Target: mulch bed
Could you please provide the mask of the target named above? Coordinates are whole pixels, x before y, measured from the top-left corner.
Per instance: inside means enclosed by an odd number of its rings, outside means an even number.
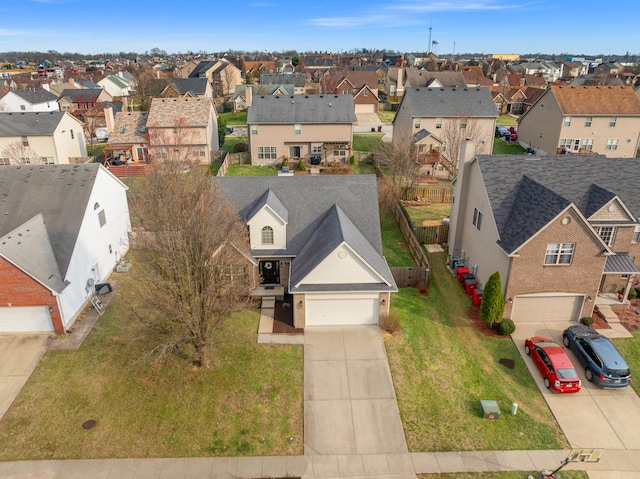
[[[293,324],[292,295],[286,294],[283,301],[276,301],[274,311],[273,334],[303,334],[303,329],[294,327]]]
[[[504,339],[510,337],[500,335],[498,329],[498,325],[495,325],[492,329],[489,324],[480,318],[480,306],[471,305],[468,311],[468,316],[473,322],[476,329],[486,336],[491,337]]]
[[[627,330],[632,331],[640,330],[640,315],[635,311],[640,311],[640,299],[632,299],[630,303],[629,307],[612,307],[612,309],[618,316],[622,324]]]

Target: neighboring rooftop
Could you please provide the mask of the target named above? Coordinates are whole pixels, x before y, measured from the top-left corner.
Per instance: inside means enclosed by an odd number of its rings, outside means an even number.
[[[40,135],[51,135],[56,129],[63,117],[67,113],[60,111],[53,111],[51,112],[20,112],[0,113],[0,136],[17,136]]]
[[[356,120],[353,96],[349,94],[333,95],[316,95],[264,96],[254,96],[252,105],[249,109],[247,123],[252,124],[304,123],[308,124],[333,123],[354,123]]]

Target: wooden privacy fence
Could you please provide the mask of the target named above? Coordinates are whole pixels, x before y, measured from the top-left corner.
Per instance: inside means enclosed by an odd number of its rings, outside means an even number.
[[[416,238],[408,220],[400,203],[398,201],[394,202],[392,210],[401,232],[405,239],[416,264],[418,268],[424,268],[426,276],[425,282],[428,286],[430,279],[430,266],[425,253]]]
[[[403,193],[403,200],[415,200],[419,197],[423,203],[452,203],[452,188],[439,186],[435,187],[431,186],[414,186],[406,189]]]
[[[448,243],[449,224],[442,224],[442,225],[414,227],[414,233],[418,242],[424,244],[441,244]]]
[[[411,267],[391,267],[390,269],[397,286],[400,288],[412,287],[416,287],[421,284],[427,285],[429,281],[429,268]]]

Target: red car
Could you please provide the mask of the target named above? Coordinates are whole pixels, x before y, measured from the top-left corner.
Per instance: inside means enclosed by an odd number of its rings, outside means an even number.
[[[559,345],[551,338],[536,336],[525,340],[525,353],[531,357],[542,375],[544,380],[544,386],[558,393],[569,393],[578,392],[581,387],[581,382],[575,368],[563,347]]]

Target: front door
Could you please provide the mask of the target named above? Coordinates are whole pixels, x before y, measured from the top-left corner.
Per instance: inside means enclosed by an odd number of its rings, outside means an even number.
[[[279,270],[279,261],[260,261],[259,266],[259,272],[262,278],[261,284],[270,285],[279,285],[280,281]]]
[[[290,153],[292,158],[300,158],[301,154],[301,147],[299,146],[291,146],[290,149]]]

